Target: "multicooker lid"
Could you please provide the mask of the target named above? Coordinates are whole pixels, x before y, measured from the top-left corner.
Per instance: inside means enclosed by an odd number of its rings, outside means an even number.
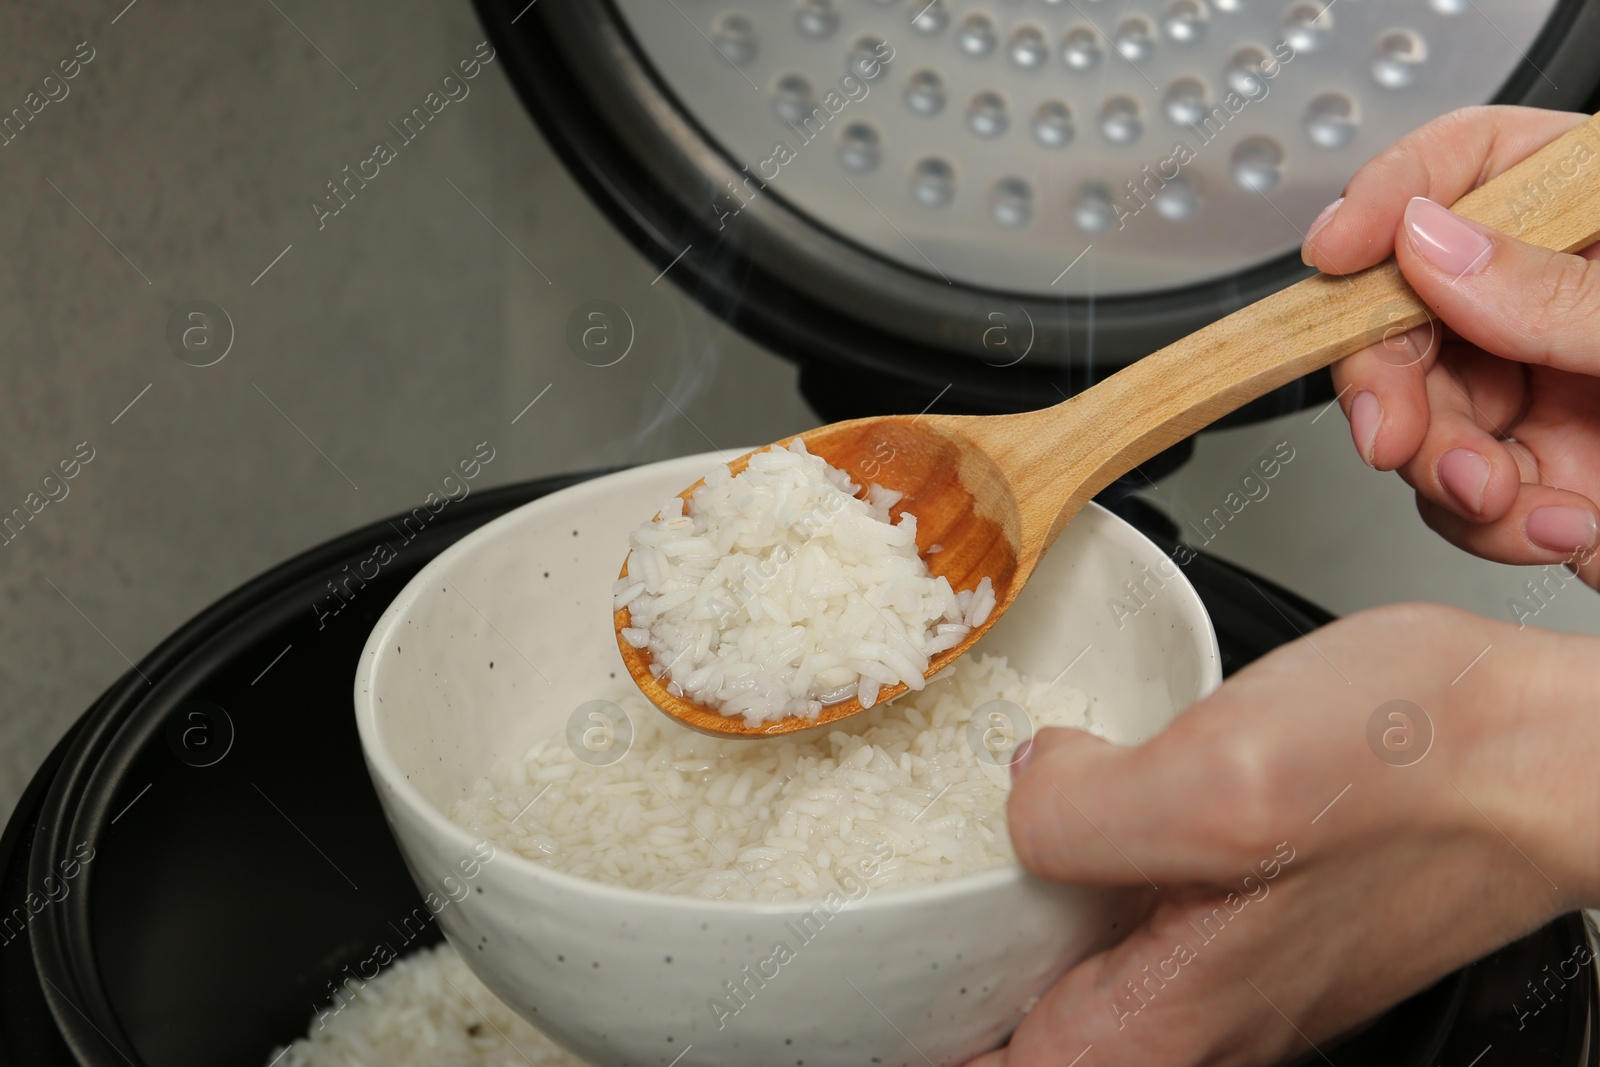
[[[665,276],[764,345],[801,363],[806,394],[827,417],[918,408],[947,385],[940,409],[992,412],[1044,405],[1306,274],[1297,253],[1305,226],[1367,158],[1409,129],[1457,107],[1493,101],[1582,108],[1600,83],[1600,0],[1386,0],[1382,3],[1273,0],[547,0],[476,0],[525,104],[581,184]],[[1273,415],[1312,399],[1302,383],[1259,403],[1242,417]]]

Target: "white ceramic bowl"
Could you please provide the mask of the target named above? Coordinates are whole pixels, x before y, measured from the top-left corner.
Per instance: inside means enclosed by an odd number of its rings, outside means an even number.
[[[778,1065],[957,1064],[1002,1042],[1035,997],[1071,964],[1117,940],[1148,906],[1148,890],[1086,890],[1045,883],[1012,867],[937,886],[878,891],[849,906],[804,944],[789,931],[813,907],[709,901],[617,888],[577,879],[500,849],[493,854],[444,814],[497,757],[564,728],[573,710],[625,676],[612,632],[611,585],[625,553],[628,531],[720,460],[701,455],[644,466],[580,484],[521,507],[464,538],[422,570],[379,620],[366,646],[354,689],[361,744],[385,812],[428,907],[476,974],[511,1007],[595,1065]],[[1136,744],[1221,680],[1216,637],[1195,591],[1159,548],[1128,524],[1092,504],[1070,524],[1009,612],[981,644],[1032,677],[1054,678],[1070,665],[1065,681],[1088,693],[1096,719],[1115,741]],[[719,1026],[712,998],[730,1003],[724,981],[743,986],[747,1006]],[[757,970],[781,940],[795,955],[767,980]]]

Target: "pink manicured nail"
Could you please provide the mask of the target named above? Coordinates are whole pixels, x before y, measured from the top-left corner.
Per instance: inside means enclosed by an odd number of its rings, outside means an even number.
[[[1010,767],[1013,780],[1021,774],[1035,754],[1034,739],[1030,738],[1021,743],[1014,752]]]
[[[1309,246],[1318,234],[1331,220],[1346,198],[1340,197],[1323,209],[1313,221],[1306,232],[1303,248],[1303,260],[1308,266],[1312,265],[1309,255]]]
[[[1574,507],[1544,507],[1530,513],[1525,524],[1525,532],[1531,542],[1553,552],[1578,554],[1592,551],[1600,540],[1600,530],[1593,515],[1586,510]]]
[[[1354,396],[1351,403],[1350,420],[1353,440],[1364,462],[1375,467],[1375,443],[1377,434],[1382,424],[1383,414],[1381,403],[1373,393],[1362,390]]]
[[[1422,197],[1416,197],[1409,202],[1405,215],[1405,224],[1418,251],[1433,266],[1458,278],[1477,273],[1487,265],[1493,243],[1464,220],[1439,204]]]
[[[1482,511],[1484,494],[1491,471],[1489,462],[1479,454],[1463,448],[1453,448],[1442,455],[1439,461],[1437,470],[1440,483],[1457,502],[1475,514]]]

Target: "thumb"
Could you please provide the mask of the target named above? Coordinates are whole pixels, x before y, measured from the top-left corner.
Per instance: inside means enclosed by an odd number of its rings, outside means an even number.
[[[1600,320],[1600,267],[1583,256],[1560,253],[1529,245],[1465,219],[1429,199],[1417,197],[1409,201],[1396,243],[1396,257],[1405,277],[1436,315],[1466,340],[1492,354],[1517,361],[1600,377],[1600,341],[1596,338],[1595,323]]]
[[[1014,782],[1008,805],[1008,823],[1019,863],[1036,876],[1078,885],[1101,886],[1151,885],[1156,887],[1228,877],[1238,868],[1237,855],[1251,855],[1261,828],[1257,804],[1261,774],[1253,754],[1230,752],[1183,726],[1201,721],[1198,704],[1166,731],[1137,748],[1119,746],[1077,730],[1054,728],[1040,731],[1014,768]]]

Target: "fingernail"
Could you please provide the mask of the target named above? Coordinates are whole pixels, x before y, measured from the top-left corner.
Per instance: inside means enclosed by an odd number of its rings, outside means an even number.
[[[1488,461],[1479,454],[1463,448],[1453,448],[1442,455],[1438,463],[1437,472],[1441,484],[1452,497],[1464,507],[1475,514],[1482,511],[1484,494],[1491,471]]]
[[[1544,507],[1530,513],[1525,523],[1525,532],[1531,542],[1550,551],[1562,553],[1585,553],[1593,550],[1600,539],[1600,530],[1593,515],[1587,510],[1574,507]]]
[[[1364,462],[1375,468],[1375,443],[1383,418],[1382,404],[1374,394],[1366,391],[1356,393],[1351,403],[1350,422],[1353,440]]]
[[[1422,197],[1415,197],[1409,202],[1405,216],[1405,224],[1419,253],[1435,267],[1458,278],[1481,271],[1488,263],[1492,242],[1461,218],[1439,204]]]
[[[1340,197],[1322,210],[1308,228],[1303,246],[1303,260],[1308,266],[1312,265],[1309,253],[1309,246],[1316,236],[1330,221],[1346,198]]]
[[[1035,752],[1033,739],[1029,738],[1020,744],[1014,752],[1010,767],[1013,781],[1019,776],[1034,756]]]

